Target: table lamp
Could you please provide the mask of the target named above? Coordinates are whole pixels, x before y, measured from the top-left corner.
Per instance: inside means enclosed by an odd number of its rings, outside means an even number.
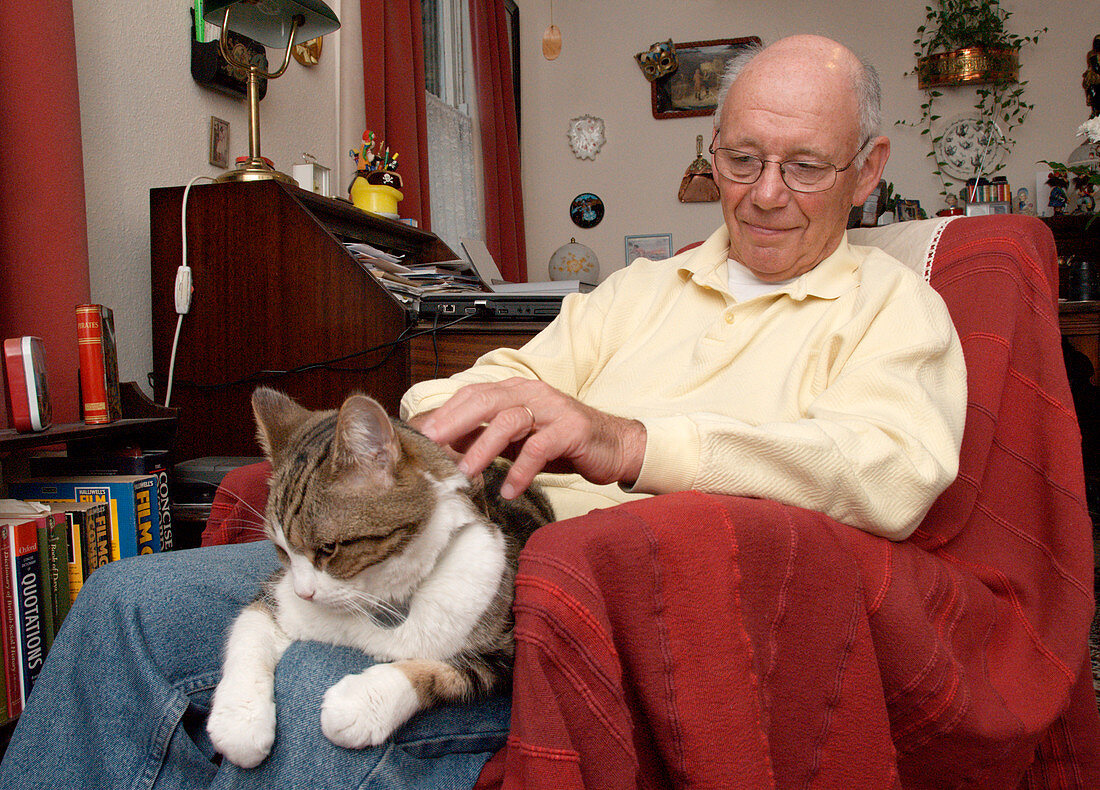
[[[291,177],[274,169],[262,158],[260,150],[259,103],[259,79],[273,80],[282,75],[287,68],[294,45],[322,36],[338,29],[340,24],[334,12],[322,0],[212,0],[206,4],[203,16],[205,21],[221,27],[219,50],[230,65],[248,71],[247,92],[249,107],[249,156],[235,169],[217,178],[218,182],[252,181],[272,179],[295,183]],[[282,64],[273,74],[262,71],[259,66],[237,59],[227,43],[228,29],[247,36],[267,47],[286,47]]]

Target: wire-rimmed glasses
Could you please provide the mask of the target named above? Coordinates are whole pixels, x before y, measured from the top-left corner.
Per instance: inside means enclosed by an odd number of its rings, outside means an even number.
[[[724,177],[737,183],[750,184],[758,181],[766,163],[778,164],[782,180],[790,190],[805,193],[825,191],[835,185],[838,173],[849,169],[869,142],[869,137],[861,144],[852,158],[845,166],[839,167],[827,162],[802,159],[785,160],[765,159],[749,153],[735,149],[715,146],[719,132],[716,132],[709,149],[716,170]]]

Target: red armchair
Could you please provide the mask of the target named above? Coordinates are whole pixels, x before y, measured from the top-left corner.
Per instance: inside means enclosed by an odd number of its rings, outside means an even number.
[[[968,363],[969,403],[959,476],[908,541],[893,544],[808,511],[768,501],[688,492],[657,497],[548,526],[535,534],[522,554],[516,597],[516,669],[510,742],[484,770],[479,788],[627,788],[1100,787],[1100,727],[1086,641],[1094,608],[1092,530],[1085,503],[1079,433],[1062,359],[1056,302],[1057,274],[1052,234],[1035,218],[1000,216],[918,222],[852,232],[853,243],[877,243],[922,270],[949,304]],[[260,465],[227,476],[204,535],[204,544],[246,538],[250,507],[262,508],[266,470]]]

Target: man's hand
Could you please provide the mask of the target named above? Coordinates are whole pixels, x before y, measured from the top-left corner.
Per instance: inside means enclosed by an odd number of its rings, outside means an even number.
[[[502,382],[467,385],[459,390],[442,406],[413,420],[414,427],[439,444],[466,450],[458,466],[469,477],[480,473],[499,455],[511,455],[510,446],[519,445],[512,468],[501,488],[502,497],[513,498],[526,489],[536,474],[551,464],[574,471],[596,484],[620,482],[632,485],[640,472],[646,444],[646,428],[638,421],[614,416],[589,407],[542,382],[520,378],[512,378]]]

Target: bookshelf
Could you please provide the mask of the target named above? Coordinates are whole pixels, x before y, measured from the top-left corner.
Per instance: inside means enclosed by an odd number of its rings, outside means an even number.
[[[5,477],[17,476],[22,466],[21,455],[34,450],[57,445],[78,446],[85,452],[92,452],[98,448],[108,449],[134,442],[146,447],[171,448],[175,437],[177,420],[175,410],[154,404],[133,382],[120,383],[123,418],[110,423],[91,425],[80,423],[55,424],[44,431],[29,433],[20,433],[10,428],[0,430],[0,462],[5,468]]]
[[[187,251],[195,285],[191,311],[183,318],[171,403],[178,411],[177,461],[208,456],[258,456],[250,404],[251,391],[261,383],[281,389],[309,408],[333,408],[353,391],[367,392],[395,414],[401,396],[410,384],[410,349],[404,334],[412,330],[410,313],[345,250],[344,242],[357,241],[406,255],[413,262],[452,260],[457,257],[435,234],[359,210],[346,201],[325,198],[290,185],[270,181],[195,185],[187,195]],[[150,189],[152,324],[155,396],[164,403],[175,326],[174,278],[182,259],[183,186]]]

